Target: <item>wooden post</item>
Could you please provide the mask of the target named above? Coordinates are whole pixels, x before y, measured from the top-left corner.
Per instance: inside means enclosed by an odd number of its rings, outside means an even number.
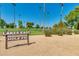
[[[27,34],[27,43],[29,46],[29,34]]]
[[[8,42],[7,33],[6,35],[7,31],[6,29],[5,36],[5,49],[8,49]]]
[[[5,39],[6,39],[5,42],[5,49],[8,49],[8,43],[7,39],[8,39],[6,34]]]

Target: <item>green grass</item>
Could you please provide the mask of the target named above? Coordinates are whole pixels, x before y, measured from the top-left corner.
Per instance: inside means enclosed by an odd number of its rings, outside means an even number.
[[[42,30],[42,29],[31,28],[30,31],[31,31],[31,35],[43,35],[44,34]],[[0,35],[3,35],[1,34],[7,30],[12,32],[16,32],[20,30],[23,31],[27,31],[27,29],[26,28],[22,29],[16,29],[18,28],[10,29],[12,28],[8,28],[4,29],[0,29]]]

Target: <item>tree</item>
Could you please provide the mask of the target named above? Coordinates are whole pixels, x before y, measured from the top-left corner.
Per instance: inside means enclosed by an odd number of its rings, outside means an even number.
[[[0,28],[4,28],[4,27],[6,24],[6,22],[2,19],[0,19]]]
[[[65,15],[65,19],[71,28],[73,27],[74,23],[75,22],[77,17],[76,18],[76,14],[75,11],[71,11],[66,17]]]
[[[37,28],[41,28],[40,27],[37,23],[35,27]]]
[[[76,25],[76,29],[79,30],[79,22],[77,22]]]
[[[19,28],[23,28],[23,25],[21,20],[19,20],[18,23]]]
[[[6,28],[13,28],[17,25],[14,25],[14,23],[8,23],[10,24],[6,24]]]
[[[33,22],[27,22],[26,24],[27,28],[32,28],[34,24]]]
[[[58,26],[59,25],[55,24],[54,23],[53,28],[57,28]]]
[[[79,22],[79,6],[78,6],[76,7],[75,8],[75,9],[71,11],[70,12],[69,14],[65,16],[65,19],[68,24],[71,28],[77,23]],[[76,24],[76,26],[77,26],[77,25]],[[78,28],[77,27],[77,29],[78,29]]]
[[[79,29],[79,24],[78,22],[77,29]]]

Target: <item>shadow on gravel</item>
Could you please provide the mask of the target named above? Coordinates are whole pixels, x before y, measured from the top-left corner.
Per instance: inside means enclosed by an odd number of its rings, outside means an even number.
[[[37,42],[32,42],[30,43],[29,44],[29,45],[27,43],[23,44],[19,44],[14,46],[8,47],[8,49],[15,47],[27,45],[29,46],[32,44],[35,44]]]

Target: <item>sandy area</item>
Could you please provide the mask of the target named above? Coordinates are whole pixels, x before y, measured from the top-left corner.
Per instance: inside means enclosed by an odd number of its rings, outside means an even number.
[[[34,36],[30,36],[30,43],[33,43],[28,46],[26,43],[28,42],[25,40],[13,41],[9,41],[8,46],[9,44],[9,49],[6,50],[5,47],[5,40],[3,36],[0,36],[0,55],[8,55],[17,56],[15,55],[20,56],[28,56],[26,55],[35,56],[33,55],[40,56],[59,56],[63,55],[61,56],[67,55],[65,56],[71,55],[69,56],[74,55],[79,55],[79,35],[63,35],[65,36],[52,35],[52,37],[46,37],[43,35],[38,35]]]

